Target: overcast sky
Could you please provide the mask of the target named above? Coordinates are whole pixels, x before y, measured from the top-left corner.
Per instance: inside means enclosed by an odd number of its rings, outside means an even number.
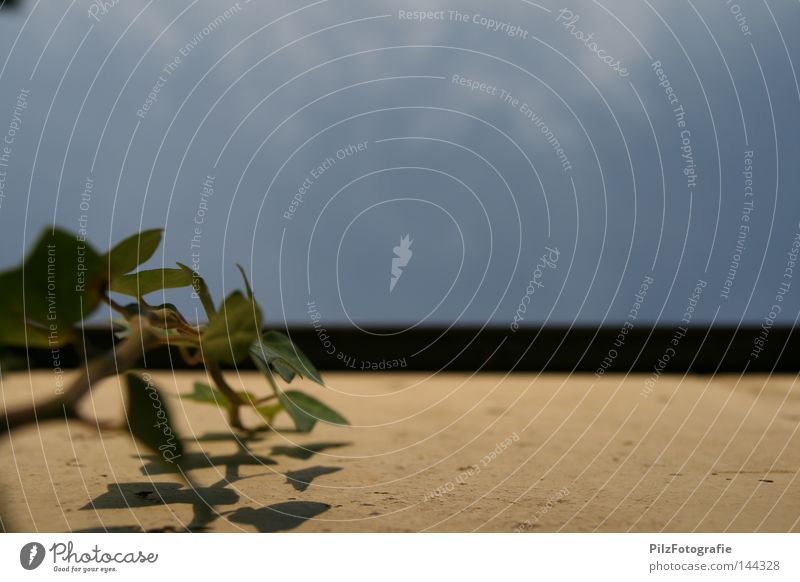
[[[310,326],[309,301],[326,325],[511,324],[622,324],[636,305],[638,321],[675,324],[695,302],[691,323],[760,324],[779,303],[779,322],[794,323],[800,303],[800,283],[786,271],[800,226],[800,92],[793,63],[800,64],[800,4],[793,2],[570,2],[469,2],[269,1],[119,2],[107,9],[86,0],[29,2],[0,16],[0,135],[9,139],[0,210],[0,268],[16,264],[41,229],[53,222],[76,231],[85,215],[91,240],[101,249],[143,227],[167,227],[164,250],[148,264],[194,263],[218,296],[241,285],[234,263],[245,264],[269,319]],[[194,302],[181,290],[167,298],[193,310]]]

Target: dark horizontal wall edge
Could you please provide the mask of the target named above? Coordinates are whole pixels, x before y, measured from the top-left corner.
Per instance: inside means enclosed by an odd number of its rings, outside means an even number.
[[[319,331],[312,328],[291,328],[284,330],[321,370],[381,371],[385,370],[428,371],[529,371],[613,373],[630,372],[653,374],[669,373],[764,372],[797,373],[800,369],[800,340],[792,327],[708,328],[701,327],[685,328],[657,326],[651,328],[637,327],[629,329],[600,327],[521,329],[514,332],[506,328],[416,328],[410,331],[388,328],[361,331],[349,328],[331,328]],[[189,369],[175,350],[163,349],[147,354],[147,368]],[[52,368],[52,356],[48,350],[17,350],[14,355],[36,368]],[[108,349],[114,340],[108,329],[88,329],[86,340],[98,350]],[[66,347],[60,355],[62,366],[75,368],[79,363],[77,355]],[[254,369],[249,361],[239,368]]]

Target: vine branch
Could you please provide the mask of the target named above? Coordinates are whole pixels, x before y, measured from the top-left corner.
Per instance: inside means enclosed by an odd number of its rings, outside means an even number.
[[[131,320],[131,334],[111,350],[88,362],[80,374],[62,395],[26,408],[8,411],[0,417],[0,434],[25,425],[49,420],[69,418],[78,418],[75,409],[77,404],[92,388],[95,384],[105,378],[123,373],[135,366],[145,352],[157,345],[157,336],[151,329],[148,322],[135,315]]]

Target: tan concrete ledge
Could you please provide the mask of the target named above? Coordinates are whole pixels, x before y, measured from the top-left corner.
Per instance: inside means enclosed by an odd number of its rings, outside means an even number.
[[[353,427],[320,426],[310,435],[267,433],[241,447],[234,440],[220,409],[172,397],[189,390],[198,373],[153,374],[166,395],[178,429],[188,442],[187,455],[210,509],[203,510],[195,495],[149,457],[142,461],[130,436],[120,432],[100,432],[84,424],[52,422],[20,430],[0,438],[0,493],[4,526],[17,531],[142,530],[184,530],[194,520],[212,531],[502,531],[773,531],[800,531],[800,389],[794,376],[663,376],[647,391],[648,376],[539,375],[382,373],[378,374],[332,373],[326,376],[329,387],[303,386],[348,416]],[[9,407],[53,395],[54,377],[50,372],[9,375],[2,379],[2,401]],[[115,379],[97,387],[84,409],[102,418],[119,418],[120,386]],[[250,391],[265,391],[259,376],[247,373],[237,380]],[[278,417],[279,428],[290,428],[288,418]]]

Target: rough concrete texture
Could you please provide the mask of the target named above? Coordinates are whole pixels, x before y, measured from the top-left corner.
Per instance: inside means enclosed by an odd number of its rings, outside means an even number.
[[[182,531],[191,525],[213,531],[364,531],[373,532],[422,531],[800,531],[800,387],[792,376],[662,376],[647,398],[642,393],[645,376],[454,374],[429,375],[416,373],[327,374],[328,388],[305,383],[302,387],[346,414],[353,427],[318,426],[312,434],[266,433],[238,445],[220,409],[175,398],[177,392],[189,392],[199,374],[165,372],[152,375],[166,395],[177,428],[187,441],[186,461],[210,508],[198,503],[197,496],[123,432],[100,432],[87,424],[54,422],[24,428],[0,439],[2,517],[5,528],[17,531]],[[53,395],[54,378],[50,372],[10,375],[2,379],[2,400],[8,408]],[[121,386],[116,378],[96,387],[84,410],[101,418],[119,418]],[[265,391],[260,377],[247,373],[230,379],[251,391]],[[279,429],[291,428],[284,414],[275,421]]]

